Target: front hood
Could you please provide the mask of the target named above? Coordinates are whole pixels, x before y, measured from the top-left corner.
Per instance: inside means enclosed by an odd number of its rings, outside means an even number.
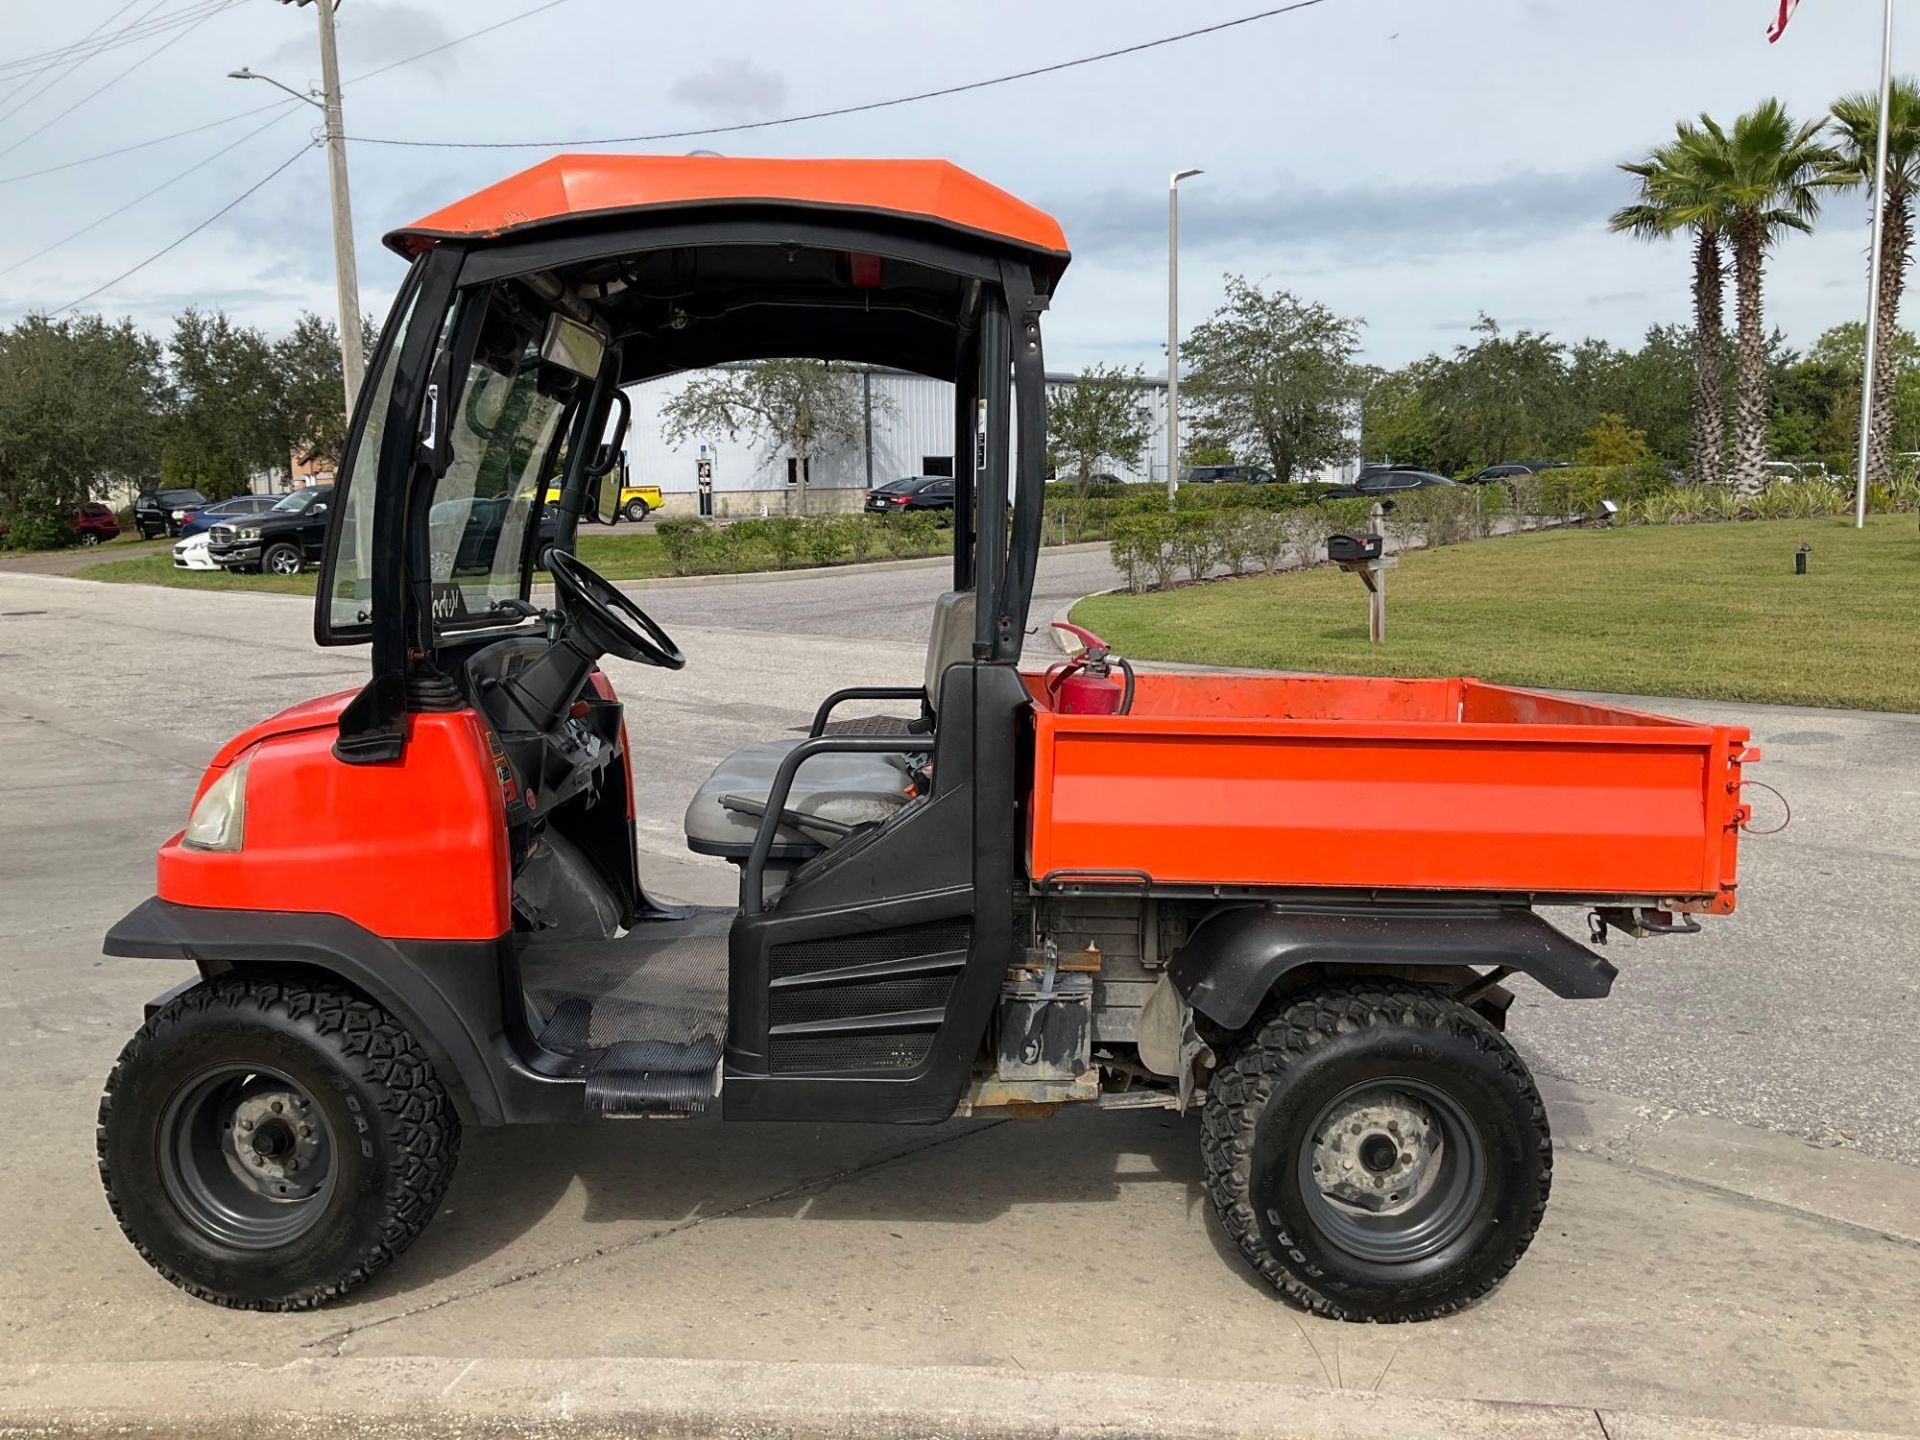
[[[225,768],[247,750],[265,740],[284,735],[336,726],[341,713],[349,702],[359,693],[357,689],[349,689],[301,703],[277,713],[233,738],[218,752],[211,762],[212,768]]]

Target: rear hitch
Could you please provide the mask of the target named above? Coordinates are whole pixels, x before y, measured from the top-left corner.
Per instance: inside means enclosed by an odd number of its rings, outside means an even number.
[[[1590,942],[1597,945],[1606,945],[1610,929],[1616,929],[1635,938],[1698,933],[1702,927],[1692,916],[1650,907],[1600,907],[1589,914]]]

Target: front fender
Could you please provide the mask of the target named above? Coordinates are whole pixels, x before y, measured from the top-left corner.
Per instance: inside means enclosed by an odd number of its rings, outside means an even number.
[[[1563,998],[1600,998],[1609,993],[1617,968],[1527,908],[1317,908],[1275,904],[1227,910],[1203,920],[1169,962],[1169,976],[1192,1008],[1230,1030],[1245,1026],[1286,973],[1310,964],[1347,968],[1501,966],[1525,974]]]
[[[235,969],[295,969],[335,975],[393,1014],[421,1045],[469,1119],[488,1125],[514,1118],[502,1092],[507,1060],[497,1051],[502,1030],[499,942],[390,942],[335,914],[233,910],[179,905],[154,896],[135,908],[110,929],[103,944],[105,954],[127,958],[189,960],[209,979]]]

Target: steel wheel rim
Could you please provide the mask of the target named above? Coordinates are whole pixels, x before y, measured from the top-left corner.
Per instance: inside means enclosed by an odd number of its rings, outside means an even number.
[[[1466,1235],[1483,1209],[1489,1188],[1485,1141],[1460,1104],[1443,1090],[1424,1081],[1396,1075],[1350,1086],[1322,1108],[1302,1138],[1297,1164],[1299,1188],[1308,1217],[1322,1237],[1362,1264],[1396,1270],[1432,1260]],[[1330,1174],[1328,1160],[1356,1159],[1351,1175],[1367,1184],[1374,1178],[1384,1182],[1375,1194],[1386,1209],[1375,1213],[1328,1192],[1342,1188],[1340,1178]],[[1375,1173],[1368,1164],[1385,1160],[1383,1116],[1422,1116],[1423,1143],[1408,1145],[1404,1131],[1393,1136],[1394,1162]],[[1396,1182],[1408,1186],[1404,1198],[1392,1199]],[[1413,1165],[1400,1164],[1410,1155]]]
[[[201,1234],[231,1247],[261,1251],[285,1245],[306,1234],[320,1221],[335,1190],[333,1133],[322,1109],[304,1089],[277,1069],[229,1064],[201,1072],[177,1089],[161,1118],[158,1159],[163,1188],[179,1213]]]

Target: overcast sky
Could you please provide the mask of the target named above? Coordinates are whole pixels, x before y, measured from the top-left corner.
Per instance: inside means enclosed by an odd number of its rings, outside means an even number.
[[[1630,194],[1616,166],[1669,135],[1675,119],[1704,110],[1727,119],[1771,93],[1803,115],[1878,80],[1879,0],[1806,0],[1780,45],[1764,41],[1772,0],[1325,0],[1313,8],[1090,67],[884,111],[655,147],[789,156],[944,155],[1060,216],[1075,254],[1047,331],[1050,368],[1106,361],[1162,368],[1166,317],[1165,181],[1171,169],[1205,167],[1182,187],[1182,315],[1189,325],[1218,303],[1223,273],[1242,273],[1364,318],[1366,356],[1389,366],[1459,342],[1482,310],[1511,325],[1632,344],[1650,324],[1686,319],[1687,260],[1682,246],[1642,244],[1606,234],[1605,217]],[[349,134],[420,139],[557,141],[754,120],[903,94],[1109,49],[1258,9],[1260,0],[1007,0],[684,4],[567,0],[547,12],[346,89]],[[235,148],[85,235],[0,276],[0,321],[63,305],[181,236],[297,150],[317,115],[291,103],[284,117],[266,114],[98,163],[0,185],[0,267],[10,266],[228,145]],[[33,98],[0,76],[0,180],[270,103],[277,91],[224,77],[244,63],[303,89],[318,77],[312,10],[247,0],[217,14],[38,134],[28,135],[174,34],[97,57]],[[314,149],[226,216],[85,306],[155,326],[191,302],[279,332],[301,308],[334,313],[324,160]],[[378,236],[550,152],[403,148],[360,143],[350,157],[363,306],[382,314],[403,269]],[[1772,260],[1766,313],[1798,343],[1859,314],[1864,300],[1865,201],[1836,197],[1814,237],[1790,239]],[[343,70],[350,77],[532,8],[540,0],[344,0],[339,18]],[[0,0],[0,62],[72,42],[121,8],[119,0]],[[194,0],[137,0],[114,25],[192,8]],[[1895,64],[1915,59],[1910,27]]]

